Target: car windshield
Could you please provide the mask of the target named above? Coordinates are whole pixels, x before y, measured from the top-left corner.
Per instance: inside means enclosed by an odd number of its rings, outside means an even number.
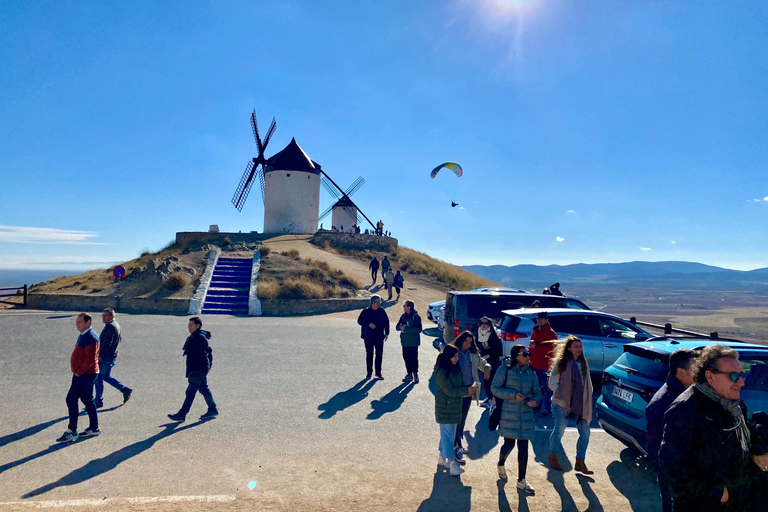
[[[603,337],[626,341],[635,341],[636,335],[641,333],[642,331],[627,324],[608,318],[598,318],[598,323],[602,338]]]
[[[768,391],[768,355],[766,356],[743,356],[739,359],[742,364],[743,370],[747,375],[745,381],[745,385],[744,389],[748,391]]]

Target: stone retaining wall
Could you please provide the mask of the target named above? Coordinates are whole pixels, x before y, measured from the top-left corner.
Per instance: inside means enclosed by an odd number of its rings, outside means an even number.
[[[392,253],[396,251],[398,247],[398,239],[384,236],[349,233],[323,230],[315,233],[310,242],[322,248],[326,242],[332,247],[344,249],[373,250],[388,253]]]
[[[198,242],[204,244],[210,244],[223,246],[225,237],[229,238],[231,243],[245,242],[246,243],[257,243],[281,235],[273,233],[269,234],[259,233],[234,233],[220,232],[216,233],[204,232],[176,232],[176,243],[182,247],[192,242]]]
[[[121,297],[119,307],[115,297],[103,296],[44,294],[28,294],[28,308],[61,311],[94,311],[99,312],[106,308],[112,308],[119,312],[158,314],[187,314],[190,303],[189,299],[177,299],[131,298]]]
[[[362,309],[370,305],[370,299],[364,298],[356,298],[342,299],[261,299],[262,316],[283,316],[314,315],[358,309]]]

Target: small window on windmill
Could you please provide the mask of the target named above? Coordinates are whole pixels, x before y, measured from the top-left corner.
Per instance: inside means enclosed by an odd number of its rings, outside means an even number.
[[[290,177],[290,173],[287,173],[287,177]]]

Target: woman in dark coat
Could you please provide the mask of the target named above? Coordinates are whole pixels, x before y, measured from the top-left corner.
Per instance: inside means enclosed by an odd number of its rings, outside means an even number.
[[[490,407],[493,400],[493,396],[491,386],[493,377],[501,364],[501,359],[503,355],[503,346],[494,326],[492,321],[489,317],[485,316],[480,319],[478,327],[477,344],[480,354],[491,366],[490,379],[483,380],[486,397],[480,404],[481,407]]]

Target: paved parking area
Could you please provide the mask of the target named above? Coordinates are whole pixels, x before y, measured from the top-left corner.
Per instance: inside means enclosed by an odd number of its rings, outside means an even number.
[[[69,357],[76,338],[73,316],[59,312],[0,313],[0,418],[0,510],[25,510],[56,505],[86,510],[199,510],[493,510],[580,511],[659,510],[653,475],[631,451],[597,428],[592,434],[587,461],[596,474],[590,478],[573,473],[576,432],[567,432],[563,442],[570,458],[565,474],[547,470],[547,425],[541,422],[529,461],[528,480],[537,489],[534,497],[519,496],[515,487],[516,457],[513,452],[507,464],[511,485],[498,481],[495,466],[500,444],[497,433],[487,430],[487,413],[473,405],[468,422],[470,452],[465,474],[458,479],[436,469],[438,430],[434,420],[434,400],[429,379],[436,352],[427,336],[420,349],[422,384],[401,385],[404,368],[396,335],[385,344],[384,381],[364,381],[364,350],[357,325],[349,314],[293,318],[263,318],[203,317],[204,328],[213,332],[214,366],[208,382],[222,414],[215,421],[198,421],[196,415],[205,412],[204,401],[199,396],[185,424],[169,424],[165,415],[179,409],[186,383],[181,348],[186,336],[187,316],[117,315],[125,336],[113,374],[136,391],[125,407],[118,392],[107,386],[100,421],[103,435],[65,447],[53,442],[67,428],[64,399],[70,380]],[[99,316],[94,325],[101,331]]]

